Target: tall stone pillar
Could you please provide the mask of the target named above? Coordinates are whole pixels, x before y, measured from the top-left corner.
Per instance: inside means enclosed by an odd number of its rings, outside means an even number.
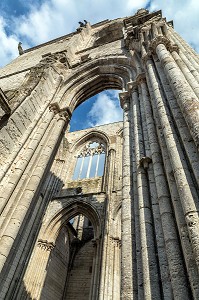
[[[180,151],[178,151],[178,139],[176,134],[174,130],[171,125],[171,122],[169,118],[169,114],[167,112],[167,107],[163,103],[163,96],[161,90],[157,89],[159,85],[155,68],[152,60],[148,60],[146,65],[151,84],[153,90],[154,98],[159,116],[165,139],[171,160],[175,178],[177,184],[182,205],[190,237],[195,255],[196,262],[199,269],[199,236],[198,231],[199,227],[198,214],[198,198],[197,193],[194,186],[191,186],[187,179],[187,175],[183,166],[183,162],[181,158]],[[179,72],[175,62],[171,61],[170,55],[163,44],[158,44],[156,50],[158,47],[157,53],[160,54],[160,58],[165,56],[160,53],[161,48],[164,54],[165,52],[166,54],[165,60],[161,62],[167,61],[166,58],[167,57],[171,63],[166,64],[167,68],[165,70],[168,78],[171,77],[171,70],[174,70],[174,77],[176,78],[176,82],[181,82],[182,86],[179,83],[174,91],[174,95],[176,90],[181,90],[181,97],[176,97],[180,107],[182,108],[182,103],[183,103],[185,110],[183,111],[185,119],[191,118],[191,114],[188,105],[189,101],[186,102],[188,96],[187,91],[183,91],[187,84],[183,85],[181,81],[183,78],[182,74]],[[195,125],[193,124],[195,132],[197,132],[197,124],[199,124],[195,118]],[[192,113],[195,115],[198,113],[196,108],[196,112]],[[178,73],[179,79],[176,77]],[[192,123],[195,117],[191,121]],[[173,67],[170,71],[171,66]],[[172,81],[174,80],[172,77]],[[173,89],[175,85],[174,83]]]
[[[129,102],[130,100],[128,92],[120,93],[121,105],[123,109],[123,146],[122,169],[122,176],[123,180],[122,185],[122,197],[121,220],[121,299],[125,300],[129,300],[136,299],[135,292],[135,266],[133,266],[133,261],[134,245],[135,241],[134,236],[134,219],[132,211],[132,204],[131,177],[131,169],[130,130],[130,106]]]
[[[145,111],[146,116],[147,128],[149,139],[150,146],[152,157],[155,180],[159,204],[160,213],[163,232],[165,244],[165,248],[167,257],[166,260],[161,255],[160,266],[162,276],[165,276],[163,266],[168,263],[169,268],[168,272],[170,273],[169,277],[166,276],[163,282],[163,289],[165,298],[170,299],[174,293],[174,297],[189,297],[187,290],[186,283],[186,279],[184,275],[183,261],[182,261],[180,248],[178,242],[178,235],[173,217],[172,211],[172,207],[170,201],[170,192],[168,188],[167,181],[165,174],[159,143],[157,136],[155,123],[153,118],[153,114],[148,91],[147,84],[143,79],[141,85],[143,99],[143,103]],[[149,60],[148,64],[152,64],[152,60]],[[173,255],[176,258],[173,261]],[[178,276],[175,275],[177,270]],[[170,279],[171,283],[172,287],[170,285]]]
[[[155,253],[155,239],[153,227],[152,210],[150,199],[150,193],[148,179],[147,169],[148,164],[151,160],[146,155],[144,143],[142,121],[140,111],[140,101],[138,93],[138,87],[136,82],[135,82],[131,92],[132,96],[131,102],[132,120],[134,132],[133,131],[135,142],[135,156],[136,166],[137,188],[138,207],[139,213],[140,240],[141,248],[142,267],[143,279],[144,299],[160,299],[160,294],[157,261]]]

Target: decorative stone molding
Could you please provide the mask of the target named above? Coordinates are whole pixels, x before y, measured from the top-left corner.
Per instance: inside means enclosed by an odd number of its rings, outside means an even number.
[[[68,60],[66,55],[66,51],[60,51],[62,52],[57,52],[52,54],[50,53],[43,55],[41,60],[38,64],[31,68],[30,69],[29,73],[26,74],[24,82],[21,86],[20,89],[15,92],[12,98],[14,99],[14,108],[20,103],[28,96],[29,96],[39,82],[42,77],[45,73],[45,70],[54,65],[58,63],[64,66],[65,70],[66,69],[70,68]]]
[[[43,240],[39,239],[37,244],[39,248],[43,249],[41,250],[49,251],[53,250],[55,246],[55,244],[51,242],[46,241],[48,240]]]
[[[141,167],[143,167],[145,170],[149,168],[149,163],[153,162],[152,161],[152,159],[148,157],[142,157],[139,162]]]
[[[179,53],[179,48],[176,44],[172,44],[170,40],[166,37],[161,35],[158,35],[158,36],[154,38],[151,42],[149,49],[151,50],[152,54],[155,54],[156,48],[159,44],[164,44],[167,50],[170,52],[177,51],[175,52]]]

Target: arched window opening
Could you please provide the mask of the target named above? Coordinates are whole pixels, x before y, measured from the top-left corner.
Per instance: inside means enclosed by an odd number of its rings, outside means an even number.
[[[103,91],[88,99],[75,108],[73,112],[72,117],[70,123],[70,130],[71,132],[88,128],[116,122],[123,120],[123,112],[120,106],[119,97],[118,95],[120,91],[112,89]]]
[[[96,141],[92,141],[88,143],[87,143],[78,155],[76,164],[73,176],[73,180],[77,180],[85,178],[93,178],[103,176],[104,171],[105,157],[105,146],[103,143]]]

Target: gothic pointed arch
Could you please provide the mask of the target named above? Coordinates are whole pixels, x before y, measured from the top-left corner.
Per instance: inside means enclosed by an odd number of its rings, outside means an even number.
[[[91,204],[86,201],[80,197],[77,197],[81,199],[73,199],[67,200],[69,201],[63,199],[61,204],[62,208],[55,212],[55,213],[44,227],[42,230],[42,232],[41,236],[43,236],[43,239],[47,239],[51,242],[55,242],[57,237],[63,226],[66,226],[69,221],[76,216],[80,214],[81,214],[88,218],[91,222],[93,226],[94,230],[94,236],[98,239],[101,235],[101,223],[102,221],[98,212],[94,205]]]

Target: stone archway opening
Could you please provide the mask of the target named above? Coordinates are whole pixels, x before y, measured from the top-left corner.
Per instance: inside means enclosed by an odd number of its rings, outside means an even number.
[[[72,115],[70,123],[70,131],[75,131],[84,129],[101,125],[108,124],[124,120],[123,119],[123,113],[119,101],[119,94],[120,90],[112,89],[107,89],[93,96],[82,103],[76,107]]]

